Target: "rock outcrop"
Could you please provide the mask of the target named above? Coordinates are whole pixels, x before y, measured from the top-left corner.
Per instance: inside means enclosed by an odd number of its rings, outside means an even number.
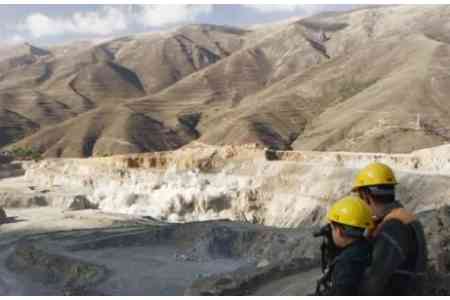
[[[0,153],[0,164],[6,164],[12,162],[14,160],[12,156],[7,154],[8,153]]]
[[[197,144],[176,151],[86,159],[50,159],[35,163],[31,162],[24,165],[26,172],[25,179],[31,184],[51,191],[45,195],[51,205],[65,205],[70,199],[63,201],[52,195],[52,190],[82,191],[100,210],[152,217],[157,219],[180,222],[220,219],[227,219],[285,227],[294,227],[303,224],[316,224],[322,221],[324,212],[330,203],[349,193],[354,176],[358,169],[373,161],[385,162],[394,169],[399,180],[398,197],[407,207],[417,212],[438,208],[449,202],[450,151],[447,146],[405,154],[390,154],[300,151],[277,151],[262,149],[255,145],[215,147]]]
[[[76,195],[73,199],[69,204],[67,210],[71,210],[72,211],[76,210],[93,209],[97,209],[98,207],[98,205],[91,203],[86,196],[82,195]]]
[[[4,164],[0,163],[0,179],[12,177],[18,177],[24,175],[25,171],[22,167],[20,163],[6,163]]]
[[[6,213],[4,209],[0,207],[0,224],[5,222],[7,221],[7,217]]]
[[[229,273],[214,275],[204,279],[199,279],[194,282],[190,288],[186,290],[185,295],[196,296],[209,296],[232,295],[238,296],[247,295],[251,295],[259,288],[263,285],[281,278],[295,274],[306,272],[318,266],[318,261],[304,258],[291,258],[284,261],[270,264],[263,267],[246,266]],[[312,287],[310,291],[315,291]]]

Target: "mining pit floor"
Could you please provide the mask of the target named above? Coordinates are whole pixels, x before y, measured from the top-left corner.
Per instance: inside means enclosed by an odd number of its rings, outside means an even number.
[[[0,295],[173,295],[198,294],[300,295],[304,295],[312,291],[315,281],[319,275],[316,262],[309,261],[304,265],[283,267],[283,257],[292,256],[301,248],[308,253],[310,245],[299,246],[306,234],[295,230],[272,228],[259,225],[219,221],[198,222],[183,224],[162,223],[153,219],[116,214],[103,213],[97,210],[66,211],[50,207],[7,209],[8,222],[0,225]],[[231,278],[224,282],[222,277]]]

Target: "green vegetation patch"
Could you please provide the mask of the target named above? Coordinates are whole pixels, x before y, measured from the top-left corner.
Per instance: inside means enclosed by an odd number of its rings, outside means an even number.
[[[14,158],[16,160],[32,160],[37,161],[42,159],[42,152],[39,150],[34,148],[30,148],[14,147],[10,152],[10,153]]]

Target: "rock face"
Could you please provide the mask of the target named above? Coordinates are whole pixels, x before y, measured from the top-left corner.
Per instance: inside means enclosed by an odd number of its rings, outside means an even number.
[[[316,224],[320,223],[329,204],[349,193],[353,179],[358,169],[373,161],[385,162],[394,169],[399,181],[397,197],[409,208],[417,212],[438,208],[448,202],[450,159],[446,146],[439,150],[423,150],[417,153],[389,155],[384,154],[332,152],[288,151],[274,151],[251,146],[233,147],[213,147],[198,144],[172,152],[116,156],[107,158],[50,160],[24,165],[27,170],[24,179],[41,189],[65,189],[69,191],[81,191],[103,211],[124,213],[133,215],[150,216],[157,219],[180,222],[221,219],[228,219],[281,227],[294,227],[303,224]],[[45,195],[53,205],[60,205],[61,200],[49,193]],[[435,151],[443,152],[434,156]]]
[[[72,202],[69,203],[67,210],[72,211],[88,209],[97,209],[98,207],[99,206],[95,204],[90,202],[85,195],[78,195],[74,197]]]
[[[205,279],[199,279],[194,282],[190,288],[186,290],[185,295],[196,296],[209,296],[232,295],[250,295],[255,292],[258,288],[269,282],[274,281],[280,278],[300,273],[306,272],[318,266],[318,261],[302,258],[290,258],[283,262],[279,262],[263,267],[256,268],[253,266],[240,268],[235,271],[225,274],[220,274],[211,276]]]
[[[25,172],[20,163],[9,163],[1,164],[0,162],[0,179],[11,177],[16,177],[24,175]]]
[[[6,213],[4,209],[0,207],[0,223],[3,223],[7,221],[7,217]]]
[[[0,164],[5,164],[9,163],[13,161],[13,157],[4,153],[0,153]]]
[[[438,209],[425,212],[419,214],[419,218],[424,226],[428,249],[428,262],[429,270],[426,281],[424,295],[450,295],[450,290],[449,286],[450,280],[450,232],[449,228],[450,222],[450,207],[446,205]]]

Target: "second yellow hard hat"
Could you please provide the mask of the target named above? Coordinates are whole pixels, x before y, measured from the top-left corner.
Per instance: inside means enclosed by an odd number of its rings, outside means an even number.
[[[358,188],[362,187],[378,185],[393,185],[397,184],[397,182],[393,172],[391,168],[384,164],[380,163],[372,163],[367,166],[361,170],[360,170],[355,179],[352,187],[352,191],[356,191]]]

